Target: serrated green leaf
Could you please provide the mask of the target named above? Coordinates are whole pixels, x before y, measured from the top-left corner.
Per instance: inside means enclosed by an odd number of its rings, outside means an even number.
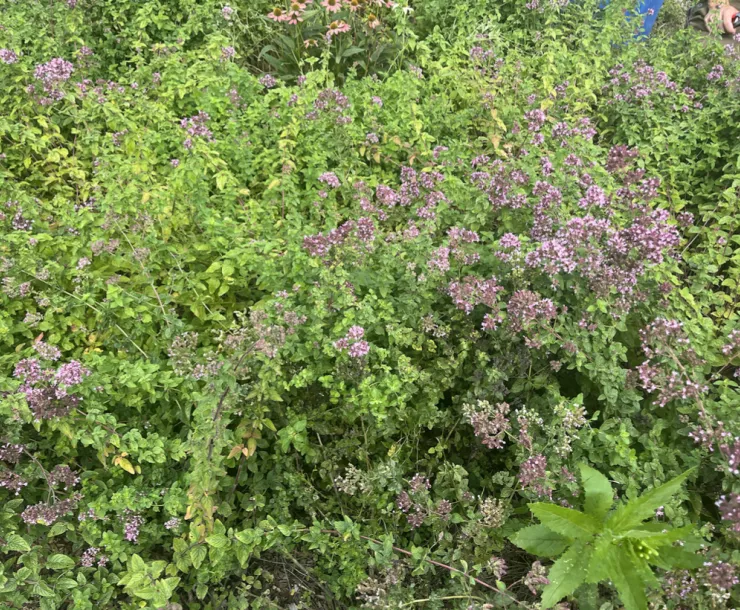
[[[638,571],[631,561],[627,550],[614,545],[611,552],[606,555],[606,562],[610,580],[614,585],[625,610],[647,610],[647,600],[645,592],[645,586],[639,575]]]
[[[76,564],[74,560],[70,557],[66,555],[62,554],[54,554],[49,557],[45,565],[46,568],[54,570],[66,570],[74,568]]]
[[[138,554],[134,554],[131,558],[131,571],[135,573],[142,572],[146,571],[146,564],[142,558]]]
[[[580,464],[580,468],[583,487],[585,495],[585,512],[593,516],[598,519],[603,519],[606,515],[614,501],[614,493],[609,481],[603,474],[591,467],[585,464]]]
[[[608,535],[602,535],[595,542],[594,549],[586,578],[587,583],[595,584],[603,581],[609,578],[607,567],[607,556],[612,550],[614,540],[612,536]]]
[[[650,561],[663,569],[694,569],[700,567],[704,561],[704,557],[681,547],[667,546],[656,549],[659,555]]]
[[[212,547],[217,549],[221,549],[226,547],[229,543],[228,537],[223,534],[213,534],[205,539],[207,544]]]
[[[190,550],[190,558],[194,568],[198,569],[202,564],[207,554],[207,547],[200,545],[195,547]]]
[[[528,505],[532,512],[540,521],[544,525],[553,531],[574,540],[588,540],[601,531],[601,524],[592,517],[579,511],[553,504],[545,503],[533,503]]]
[[[635,528],[644,520],[653,516],[656,510],[667,503],[679,490],[682,484],[695,469],[692,468],[664,484],[649,491],[619,507],[616,511],[607,521],[607,526],[615,532],[624,532]]]
[[[24,538],[19,535],[15,533],[12,533],[7,536],[5,543],[5,547],[10,551],[23,552],[27,552],[31,550],[31,546]]]
[[[540,524],[526,527],[520,530],[510,537],[511,542],[529,553],[535,555],[542,557],[553,557],[558,555],[566,549],[571,540],[553,531],[544,525]]]
[[[594,548],[581,542],[576,542],[553,564],[548,573],[549,584],[544,588],[542,595],[542,608],[548,609],[567,596],[571,595],[585,580],[590,559]]]
[[[55,595],[54,591],[47,585],[42,581],[38,581],[33,584],[32,591],[36,596],[52,598],[56,596]]]

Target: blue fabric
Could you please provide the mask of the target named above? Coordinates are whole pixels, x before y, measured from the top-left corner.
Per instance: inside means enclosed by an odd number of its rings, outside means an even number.
[[[638,38],[644,37],[649,35],[657,19],[660,10],[665,0],[641,0],[636,12],[635,15],[639,15],[640,20],[644,19],[644,24],[640,30],[634,37]],[[609,3],[609,0],[603,0],[599,5],[601,9],[605,8]],[[648,15],[649,9],[652,9],[653,13],[652,15]]]
[[[664,1],[665,0],[642,0],[638,9],[638,14],[646,16],[645,17],[644,25],[642,31],[642,35],[649,35],[654,25]],[[654,14],[650,15],[647,14],[651,8]]]

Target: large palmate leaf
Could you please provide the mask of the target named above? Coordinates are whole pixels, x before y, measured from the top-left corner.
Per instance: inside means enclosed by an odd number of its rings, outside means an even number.
[[[576,542],[551,567],[548,574],[549,583],[544,589],[542,595],[542,605],[544,609],[550,608],[565,597],[571,595],[585,580],[589,563],[593,552],[593,547],[589,546],[582,542]]]
[[[607,513],[614,502],[614,492],[607,478],[602,474],[596,470],[585,464],[581,464],[580,467],[582,482],[585,495],[585,512],[593,516],[598,519],[602,519]]]
[[[601,524],[592,517],[579,511],[548,503],[534,503],[529,505],[532,512],[544,525],[553,531],[567,537],[577,540],[588,540],[601,531]]]
[[[654,488],[649,491],[619,507],[616,511],[607,521],[607,526],[615,532],[623,532],[634,528],[644,520],[654,515],[655,510],[667,503],[670,499],[680,488],[682,484],[695,469],[691,469],[658,487]]]
[[[510,539],[512,543],[531,554],[543,557],[553,557],[562,553],[571,541],[571,539],[553,531],[544,525],[539,524],[523,528],[514,534]]]

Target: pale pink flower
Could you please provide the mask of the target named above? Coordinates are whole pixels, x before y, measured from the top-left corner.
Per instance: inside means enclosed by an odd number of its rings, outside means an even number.
[[[321,2],[321,6],[325,7],[328,12],[332,13],[337,12],[341,10],[341,0],[324,0]]]
[[[268,13],[267,17],[277,22],[283,22],[288,21],[289,18],[288,15],[283,12],[283,10],[276,6],[272,11],[272,12]]]
[[[326,39],[330,42],[333,36],[340,33],[348,32],[352,29],[345,21],[339,20],[340,21],[335,21],[330,24],[326,34]]]

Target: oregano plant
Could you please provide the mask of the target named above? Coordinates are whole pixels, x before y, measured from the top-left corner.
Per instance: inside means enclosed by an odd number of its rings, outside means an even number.
[[[691,537],[692,526],[673,528],[664,523],[651,520],[656,511],[671,499],[694,469],[689,470],[629,501],[615,503],[613,489],[607,477],[587,464],[579,464],[585,500],[583,511],[545,502],[530,503],[529,508],[541,523],[523,528],[511,537],[512,542],[529,553],[546,558],[557,557],[548,574],[549,583],[542,592],[542,608],[550,608],[566,597],[572,595],[581,585],[609,582],[615,587],[626,610],[648,610],[646,587],[661,587],[653,571],[653,566],[667,570],[696,568],[702,564],[702,558],[691,551],[686,543]]]

